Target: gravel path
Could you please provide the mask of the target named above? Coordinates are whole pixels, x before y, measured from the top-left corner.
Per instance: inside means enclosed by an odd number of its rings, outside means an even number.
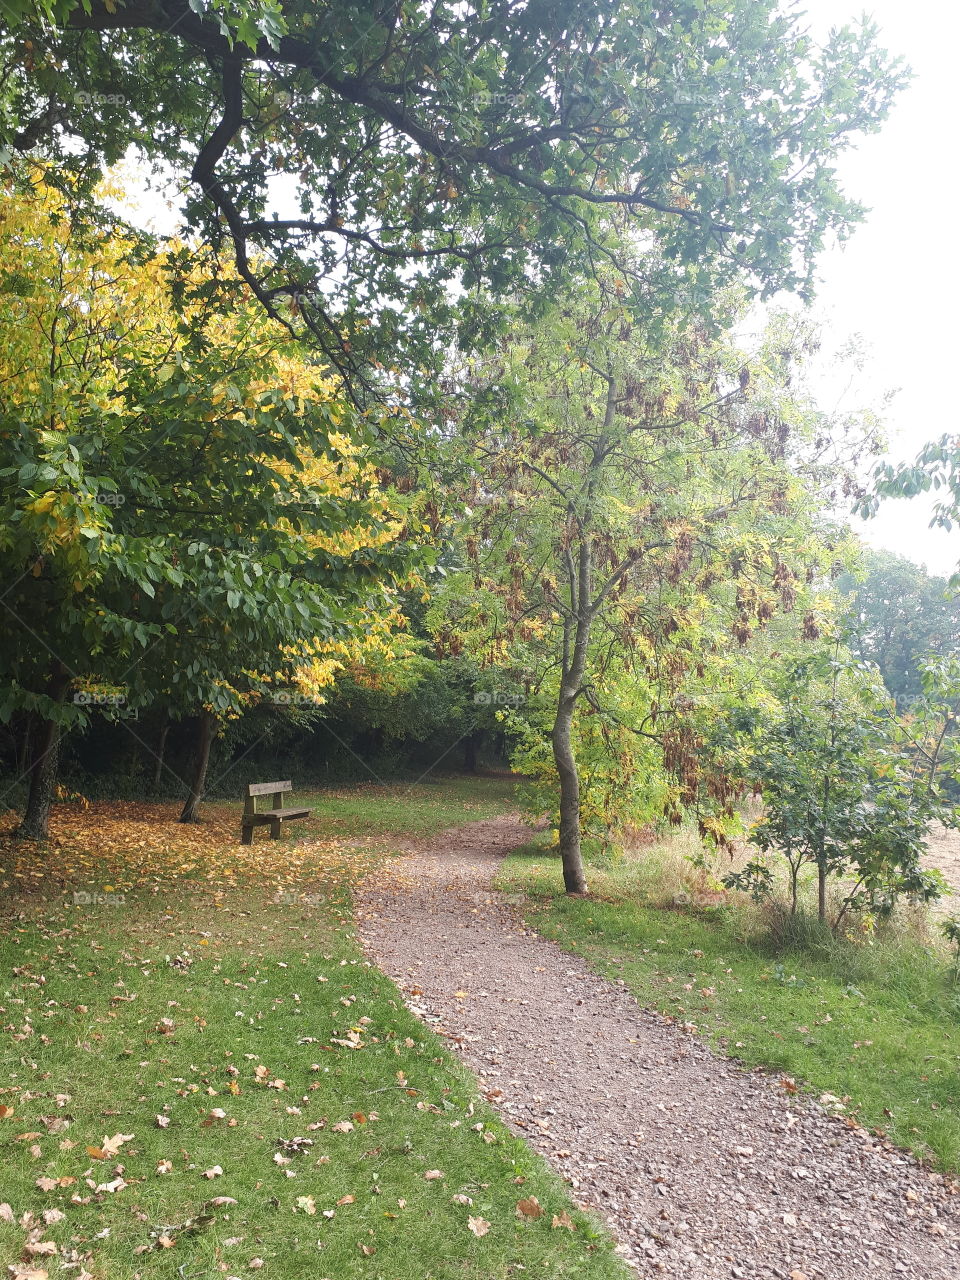
[[[530,835],[516,819],[499,818],[447,833],[365,886],[357,901],[360,930],[370,955],[405,990],[410,1009],[450,1039],[476,1074],[511,1128],[526,1138],[568,1180],[578,1201],[601,1212],[620,1241],[620,1251],[642,1275],[700,1280],[752,1277],[783,1280],[960,1280],[960,1199],[943,1180],[859,1130],[851,1130],[816,1107],[788,1097],[771,1080],[714,1056],[697,1040],[642,1009],[622,985],[595,976],[579,959],[533,933],[490,885],[501,856]]]

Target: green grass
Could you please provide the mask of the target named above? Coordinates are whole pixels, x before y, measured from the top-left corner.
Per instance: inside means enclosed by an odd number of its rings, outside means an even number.
[[[646,851],[647,869],[629,865],[592,871],[593,898],[565,897],[557,857],[536,842],[511,856],[500,875],[501,887],[529,894],[528,919],[540,932],[584,956],[595,969],[625,981],[643,1004],[695,1028],[717,1047],[749,1065],[765,1067],[818,1094],[826,1092],[844,1100],[844,1114],[954,1173],[960,1171],[960,991],[943,956],[904,934],[866,943],[838,942],[809,925],[781,932],[778,946],[748,910],[652,906],[642,888],[657,881],[657,849]]]
[[[291,892],[287,861],[281,898],[266,884],[232,882],[205,891],[194,878],[121,894],[122,900],[74,906],[70,895],[6,899],[0,953],[0,1103],[14,1112],[0,1121],[1,1201],[10,1204],[16,1222],[0,1221],[0,1266],[27,1260],[22,1215],[29,1212],[57,1253],[34,1262],[51,1276],[169,1280],[206,1275],[385,1280],[489,1280],[524,1275],[609,1280],[627,1275],[602,1226],[573,1206],[566,1187],[523,1142],[511,1136],[476,1093],[476,1081],[406,1009],[395,986],[361,957],[352,934],[349,875],[340,868]],[[330,807],[337,832],[411,835],[507,808],[508,789],[456,783],[415,793],[406,809],[401,796],[345,796]],[[536,1197],[543,1216],[519,1215],[516,1203]],[[471,1232],[470,1217],[490,1223],[485,1235]],[[112,1155],[103,1140],[129,1134]],[[566,1212],[574,1229],[552,1223]]]
[[[453,777],[407,785],[362,784],[353,787],[296,795],[295,802],[311,805],[323,823],[324,834],[332,836],[423,836],[437,834],[445,828],[493,817],[514,807],[516,783],[511,777]]]

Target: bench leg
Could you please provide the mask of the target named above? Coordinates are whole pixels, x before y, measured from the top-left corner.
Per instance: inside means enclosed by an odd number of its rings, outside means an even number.
[[[253,831],[254,829],[252,825],[242,824],[241,839],[241,843],[245,845],[251,845],[253,841]]]
[[[280,838],[281,834],[282,819],[275,819],[271,821],[271,838],[276,840]]]

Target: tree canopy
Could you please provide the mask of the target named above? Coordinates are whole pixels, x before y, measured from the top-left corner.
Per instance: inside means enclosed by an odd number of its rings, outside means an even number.
[[[172,0],[12,0],[13,21],[0,41],[0,114],[8,153],[48,157],[62,182],[90,191],[102,167],[133,149],[183,190],[188,228],[213,248],[232,245],[237,272],[275,319],[314,342],[355,387],[371,384],[370,362],[401,370],[405,380],[438,363],[444,334],[471,341],[489,334],[499,299],[534,287],[538,297],[560,276],[591,274],[608,252],[604,210],[622,207],[636,236],[655,240],[676,273],[665,297],[637,301],[670,313],[682,286],[701,306],[714,286],[735,277],[766,294],[782,288],[811,292],[816,256],[827,234],[844,235],[863,211],[839,190],[833,159],[860,134],[877,128],[906,75],[900,63],[880,51],[870,22],[835,30],[821,46],[778,0],[588,3],[437,3]]]
[[[0,714],[32,713],[54,727],[87,721],[93,686],[103,686],[109,704],[140,708],[159,701],[175,714],[228,715],[277,682],[297,682],[310,692],[329,682],[340,646],[386,643],[395,614],[394,589],[409,576],[420,538],[405,538],[406,511],[416,500],[383,491],[369,449],[372,425],[362,421],[324,371],[283,350],[285,338],[235,280],[215,279],[201,254],[188,280],[196,295],[184,310],[171,307],[167,285],[169,251],[155,249],[120,222],[89,241],[66,205],[39,182],[46,195],[9,196],[0,233],[0,419],[4,634]]]
[[[850,599],[849,645],[862,660],[876,664],[888,690],[902,706],[919,697],[923,689],[923,661],[931,656],[948,657],[960,653],[960,603],[943,578],[929,575],[922,567],[903,557],[886,552],[866,550],[859,573],[844,575],[837,585]]]

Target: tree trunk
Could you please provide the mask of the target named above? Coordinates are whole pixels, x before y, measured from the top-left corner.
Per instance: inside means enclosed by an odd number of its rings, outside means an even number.
[[[588,538],[582,538],[577,552],[576,565],[568,558],[571,615],[565,627],[562,672],[555,719],[551,735],[554,760],[557,768],[560,794],[559,842],[565,889],[570,894],[587,893],[587,886],[582,854],[580,818],[580,778],[573,742],[573,721],[577,698],[581,695],[594,616],[592,600],[592,554]]]
[[[169,714],[165,711],[159,728],[155,756],[155,763],[152,784],[152,790],[157,791],[160,786],[164,765],[165,747],[170,725]]]
[[[204,795],[211,747],[215,731],[215,717],[210,711],[202,710],[198,718],[195,761],[188,795],[179,819],[181,823],[199,823],[199,807]]]
[[[819,852],[817,861],[818,881],[818,917],[821,923],[825,923],[827,919],[827,888],[828,862],[826,850],[830,800],[831,796],[831,779],[829,773],[824,777],[823,796],[823,818]],[[831,736],[831,758],[835,740],[835,736]]]
[[[29,772],[29,794],[23,818],[16,832],[18,838],[43,841],[48,838],[50,812],[56,791],[59,761],[60,727],[57,722],[50,720],[40,720],[35,733],[35,744]]]
[[[43,841],[48,838],[50,812],[56,792],[59,762],[61,727],[57,720],[36,717],[30,732],[30,755],[28,799],[23,818],[16,832],[18,838]],[[59,703],[63,698],[69,682],[69,674],[61,667],[52,675],[47,691],[50,698]]]
[[[578,767],[572,743],[573,701],[561,695],[551,737],[554,757],[558,774],[560,797],[559,847],[561,856],[565,891],[572,894],[586,893],[587,889],[581,846],[580,815],[580,784]]]
[[[464,771],[474,775],[478,771],[478,748],[483,736],[483,730],[470,733],[464,741],[464,754],[463,765]]]
[[[826,922],[827,914],[827,869],[824,861],[818,862],[818,917],[821,922]]]

